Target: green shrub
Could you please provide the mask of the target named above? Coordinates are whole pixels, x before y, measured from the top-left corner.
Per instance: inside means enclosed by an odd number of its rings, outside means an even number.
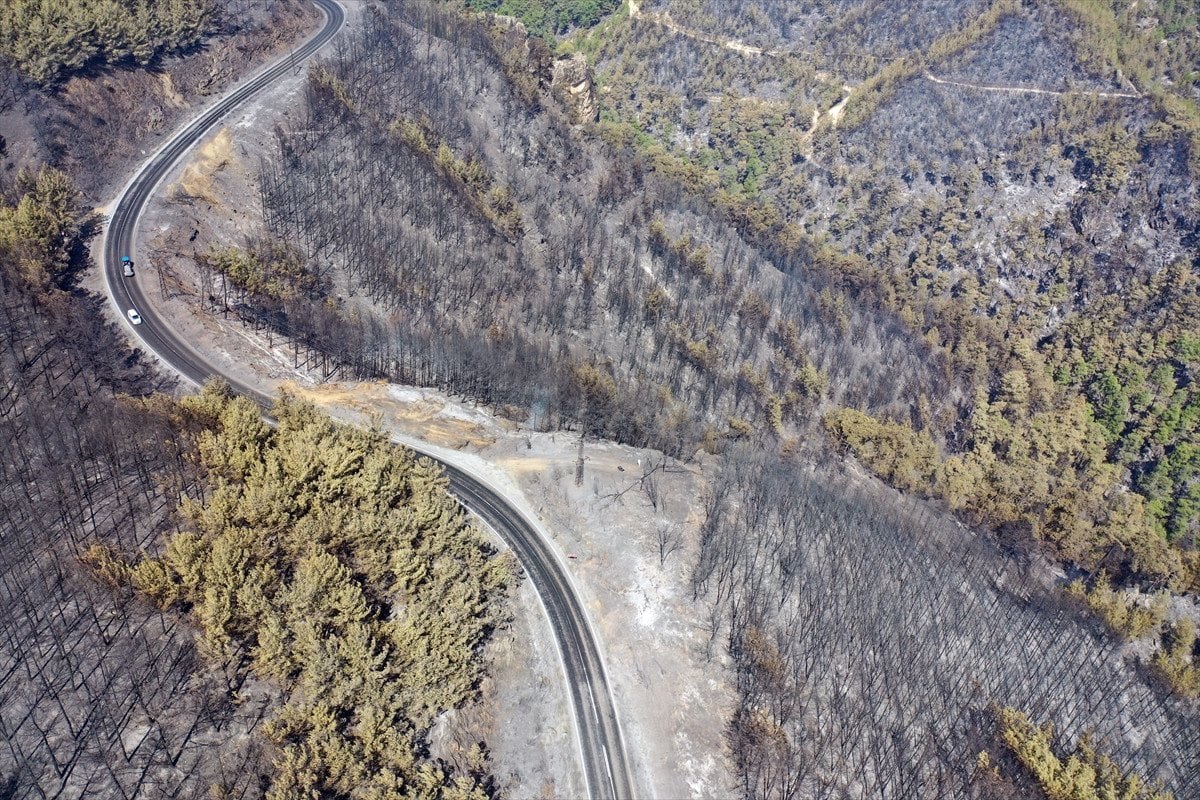
[[[194,47],[212,29],[218,10],[217,0],[150,0],[134,3],[127,0],[7,0],[0,8],[0,54],[34,83],[50,86],[75,72],[96,64],[114,65],[125,62],[146,65],[161,53]]]
[[[1158,786],[1152,786],[1136,774],[1127,774],[1107,756],[1099,752],[1086,736],[1065,759],[1055,752],[1053,728],[1049,724],[1036,727],[1023,712],[1009,707],[997,710],[1002,739],[1050,800],[1172,800],[1172,795]]]
[[[1076,580],[1067,587],[1068,595],[1085,603],[1088,608],[1103,620],[1111,630],[1128,640],[1138,639],[1158,630],[1165,620],[1169,595],[1165,593],[1155,594],[1148,604],[1142,604],[1125,592],[1114,590],[1106,573],[1100,572],[1090,590],[1082,580]]]
[[[938,456],[936,447],[929,437],[900,424],[878,419],[855,409],[843,408],[830,412],[824,419],[825,426],[836,442],[850,449],[856,457],[890,483],[901,489],[923,493],[931,491],[937,476]]]
[[[1183,620],[1169,628],[1162,648],[1155,655],[1152,662],[1157,671],[1174,691],[1186,697],[1194,699],[1200,697],[1200,664],[1197,660],[1196,646],[1197,642],[1197,630],[1195,624],[1189,620]]]

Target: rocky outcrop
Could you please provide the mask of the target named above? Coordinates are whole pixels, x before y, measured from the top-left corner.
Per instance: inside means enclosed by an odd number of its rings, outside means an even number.
[[[566,105],[570,111],[574,122],[579,123],[595,122],[598,118],[599,109],[590,68],[585,57],[580,54],[570,56],[558,59],[553,63],[552,88],[555,93]]]

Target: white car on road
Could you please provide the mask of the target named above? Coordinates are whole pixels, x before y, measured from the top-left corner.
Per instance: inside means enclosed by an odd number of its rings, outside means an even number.
[[[142,324],[142,318],[136,310],[131,308],[127,310],[127,315],[132,324],[137,325]]]

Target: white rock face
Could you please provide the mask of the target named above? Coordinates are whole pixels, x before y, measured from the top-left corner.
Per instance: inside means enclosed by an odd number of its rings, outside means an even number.
[[[579,123],[592,122],[598,119],[598,107],[591,74],[585,57],[579,53],[568,57],[557,59],[553,64],[552,87],[569,106],[575,121]]]

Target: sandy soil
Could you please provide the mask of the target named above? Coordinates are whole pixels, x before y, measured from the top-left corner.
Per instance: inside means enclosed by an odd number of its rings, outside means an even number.
[[[708,646],[707,609],[692,600],[687,573],[697,551],[697,511],[705,482],[701,469],[672,464],[642,483],[643,466],[663,463],[660,454],[610,444],[586,442],[583,484],[575,485],[578,437],[532,431],[430,390],[373,383],[322,383],[307,375],[287,342],[266,339],[237,321],[200,310],[194,256],[215,245],[239,244],[261,224],[255,175],[260,155],[270,151],[272,126],[287,119],[302,101],[303,75],[296,75],[230,116],[222,130],[194,150],[188,163],[167,179],[144,218],[134,257],[142,265],[137,277],[196,350],[232,374],[310,399],[346,420],[377,425],[467,465],[520,501],[543,526],[558,549],[589,612],[605,658],[639,798],[729,797],[737,794],[723,728],[735,702],[721,642]],[[487,647],[490,673],[481,707],[465,709],[441,727],[477,729],[491,749],[495,772],[510,797],[583,797],[585,792],[558,654],[536,595],[525,581],[514,592],[513,623]],[[679,546],[660,564],[659,532]],[[350,25],[355,24],[358,4],[348,3]],[[93,286],[103,292],[103,277],[89,276]]]

